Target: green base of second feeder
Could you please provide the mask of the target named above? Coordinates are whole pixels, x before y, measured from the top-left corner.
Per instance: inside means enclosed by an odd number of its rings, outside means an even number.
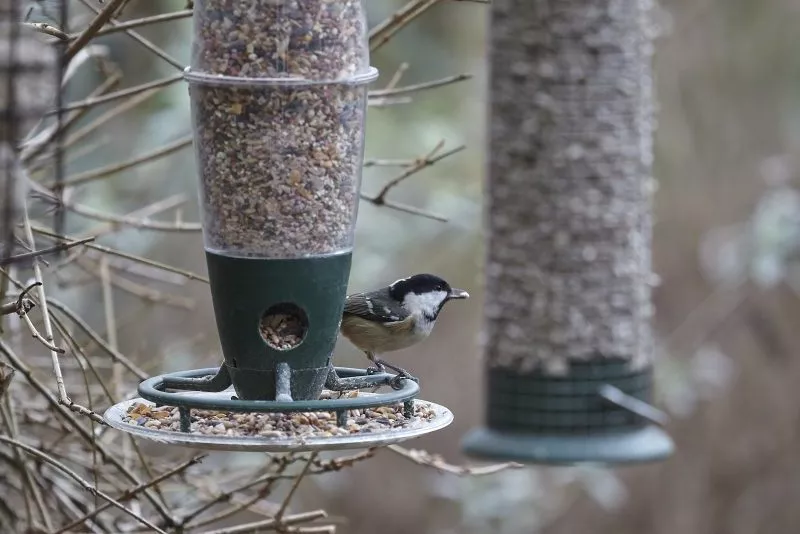
[[[649,425],[641,428],[626,431],[593,435],[547,435],[510,432],[484,428],[475,429],[464,438],[462,445],[465,454],[478,458],[495,461],[513,461],[522,463],[560,465],[591,464],[614,465],[637,464],[662,460],[670,456],[675,448],[670,437],[656,425]]]
[[[632,369],[626,359],[599,358],[595,360],[572,362],[568,373],[562,376],[550,376],[540,370],[524,373],[497,367],[487,370],[487,408],[485,426],[471,432],[462,443],[466,454],[487,459],[552,465],[597,464],[624,465],[662,460],[671,454],[674,447],[671,438],[651,420],[643,419],[640,411],[632,411],[630,402],[648,406],[652,395],[652,368]],[[627,403],[612,402],[602,393],[608,386],[627,398]]]

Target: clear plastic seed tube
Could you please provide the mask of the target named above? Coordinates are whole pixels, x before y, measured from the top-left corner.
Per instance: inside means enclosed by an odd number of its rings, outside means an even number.
[[[378,73],[370,68],[365,16],[359,0],[202,0],[195,3],[195,36],[192,67],[187,70],[196,138],[195,149],[200,174],[205,243],[208,251],[229,256],[268,258],[293,258],[347,251],[352,247],[363,156],[367,85]]]

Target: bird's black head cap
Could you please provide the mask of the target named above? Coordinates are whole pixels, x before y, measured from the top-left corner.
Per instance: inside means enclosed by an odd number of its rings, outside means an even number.
[[[435,275],[423,273],[414,275],[410,277],[398,280],[393,283],[389,286],[391,297],[401,302],[407,294],[411,293],[422,294],[435,291],[451,292],[451,286],[443,279]]]

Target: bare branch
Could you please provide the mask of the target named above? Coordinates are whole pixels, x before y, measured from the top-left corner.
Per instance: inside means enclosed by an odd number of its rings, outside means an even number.
[[[13,439],[0,435],[0,441],[1,441],[20,449],[54,467],[65,474],[89,492],[104,499],[112,506],[116,507],[136,520],[156,532],[163,534],[168,534],[155,525],[126,507],[85,480],[76,473],[57,460],[46,454],[30,446]]]
[[[444,0],[412,0],[388,18],[383,22],[372,29],[369,35],[369,44],[371,53],[375,51],[387,43],[394,35],[411,22],[431,8]]]
[[[109,110],[95,119],[91,122],[69,135],[64,144],[65,149],[70,147],[111,120],[139,106],[160,92],[161,88],[155,88],[137,94],[126,101]]]
[[[135,364],[117,350],[111,346],[78,315],[64,304],[58,300],[50,298],[47,303],[64,315],[80,329],[105,352],[110,356],[113,361],[122,365],[141,380],[148,378],[148,375]]]
[[[368,91],[370,98],[404,95],[444,86],[471,79],[473,75],[464,73],[440,79],[402,87],[387,86],[386,88]]]
[[[193,139],[192,135],[188,135],[151,152],[136,157],[128,160],[97,169],[90,170],[64,179],[63,185],[67,187],[80,185],[95,180],[108,177],[117,173],[170,155],[184,148],[191,146]]]
[[[109,254],[166,271],[181,275],[189,279],[209,283],[208,278],[183,269],[178,268],[139,256],[124,252],[104,246],[91,243],[86,243],[85,247],[104,253]],[[58,239],[72,239],[57,234],[44,228],[33,225],[32,227],[33,231],[39,234]]]
[[[113,286],[125,292],[135,296],[157,304],[162,304],[188,310],[194,309],[195,303],[193,299],[183,297],[159,291],[148,286],[139,284],[126,278],[109,272],[108,277],[108,282]],[[95,276],[99,276],[101,272],[97,263],[87,259],[78,259],[78,264],[81,268]],[[109,256],[102,256],[100,262],[107,261]]]
[[[287,467],[299,458],[291,453],[285,456],[273,456],[267,466],[267,470],[275,466],[275,473],[269,473],[247,482],[238,485],[231,489],[216,494],[210,499],[184,516],[179,526],[195,529],[211,524],[228,517],[230,511],[226,511],[213,517],[200,521],[192,523],[193,520],[212,508],[217,504],[230,500],[233,495],[262,484],[267,484],[258,492],[266,496],[271,490],[274,483],[282,474]]]
[[[182,72],[185,66],[172,57],[163,50],[152,43],[133,30],[125,29],[124,33],[132,38],[151,52],[177,69]],[[93,11],[98,15],[95,20],[103,16],[108,6],[100,10],[93,5],[87,0],[80,0],[84,5]],[[107,21],[112,27],[121,24],[113,18],[108,17]],[[123,5],[128,0],[118,0]],[[80,36],[73,44],[73,45],[80,40]]]
[[[62,41],[70,40],[70,36],[65,33],[58,28],[49,24],[45,23],[36,23],[24,22],[23,25],[28,28],[34,31],[54,37]]]
[[[381,206],[390,209],[426,218],[440,222],[446,222],[449,220],[444,216],[419,208],[395,202],[386,200],[376,204],[375,197],[371,197],[361,192],[360,198],[377,206]]]
[[[291,488],[287,495],[284,499],[275,517],[277,521],[282,522],[283,516],[304,477],[307,475],[312,464],[317,457],[318,453],[314,452],[310,454],[308,459],[301,472],[297,475]]]
[[[51,351],[61,354],[65,353],[65,349],[57,346],[52,342],[47,340],[41,335],[33,324],[30,318],[26,312],[20,315],[23,320],[31,333],[32,337],[41,343],[47,348]]]
[[[77,420],[68,408],[63,405],[33,374],[31,370],[10,348],[0,336],[0,352],[4,353],[15,369],[21,372],[30,385],[38,392],[63,419],[65,426],[83,439],[87,443],[93,443],[93,436]],[[95,446],[103,461],[112,465],[131,482],[137,484],[141,483],[131,470],[126,467],[115,455],[110,453],[99,441]],[[152,495],[148,489],[144,493],[158,512],[168,524],[174,524],[173,519],[162,503]]]
[[[25,142],[23,150],[20,158],[23,163],[28,164],[36,157],[40,155],[44,150],[47,147],[64,132],[68,130],[73,124],[86,114],[89,108],[84,108],[68,114],[61,122],[56,124],[39,134],[34,138]],[[107,78],[102,84],[90,93],[90,97],[103,94],[117,85],[122,77],[118,73]],[[29,166],[28,171],[31,172],[40,168],[42,164],[34,166],[34,165]]]
[[[80,240],[64,242],[54,246],[47,248],[0,259],[0,266],[4,266],[49,254],[64,251],[76,246],[84,244],[93,241],[95,237],[89,237]]]
[[[188,18],[192,16],[192,9],[178,11],[131,20],[119,23],[114,26],[103,28],[94,35],[97,37],[143,26],[147,26],[158,23]],[[78,34],[68,35],[66,39],[73,40],[77,38]]]
[[[423,169],[433,165],[437,162],[445,158],[464,150],[465,146],[462,145],[438,155],[437,154],[444,146],[444,140],[442,140],[424,157],[419,159],[414,165],[399,175],[388,182],[380,191],[373,202],[379,205],[385,201],[386,196],[390,190],[406,179],[417,173]]]
[[[3,362],[0,361],[0,402],[3,399],[4,395],[8,392],[10,385],[15,373],[15,370]]]
[[[460,466],[447,463],[440,455],[435,455],[423,450],[413,449],[407,449],[396,444],[387,446],[388,449],[413,462],[420,465],[432,467],[441,472],[462,476],[483,476],[493,474],[503,470],[524,468],[525,466],[521,464],[513,462],[509,462],[484,466]]]
[[[202,461],[207,455],[201,454],[177,466],[145,483],[140,484],[124,492],[117,497],[117,502],[124,502],[131,499],[143,491],[179,474]],[[51,534],[62,534],[86,522],[113,505],[107,503],[87,513],[66,526],[62,527]]]
[[[327,517],[327,513],[322,509],[318,510],[291,515],[285,517],[280,521],[275,518],[216,530],[203,532],[202,534],[255,534],[262,531],[271,530],[276,530],[280,527],[304,523]]]
[[[445,158],[464,150],[465,146],[463,145],[439,154],[438,153],[444,145],[444,141],[440,141],[427,155],[417,160],[402,173],[388,182],[380,191],[377,195],[371,196],[361,193],[360,198],[377,206],[382,206],[411,214],[425,217],[440,221],[446,222],[446,218],[420,209],[388,201],[386,198],[390,190],[406,179],[425,168],[433,165],[437,162]]]
[[[320,525],[322,526],[298,527],[290,527],[285,530],[289,533],[306,534],[335,534],[336,530],[336,525]]]
[[[108,214],[87,206],[69,201],[64,201],[64,206],[74,213],[90,219],[117,224],[123,225],[138,229],[168,232],[182,232],[197,233],[202,231],[202,225],[197,223],[164,222],[138,218],[122,215]]]
[[[87,28],[71,43],[64,55],[67,62],[76,55],[85,45],[89,43],[99,30],[103,26],[109,21],[118,8],[124,5],[129,0],[112,0],[101,10],[97,10],[98,14],[91,22]]]
[[[166,87],[182,80],[184,75],[178,74],[161,79],[128,88],[100,96],[94,96],[65,105],[61,111],[72,111],[85,108],[92,107],[146,92],[152,89],[156,89]],[[59,110],[49,110],[46,115],[55,115]]]

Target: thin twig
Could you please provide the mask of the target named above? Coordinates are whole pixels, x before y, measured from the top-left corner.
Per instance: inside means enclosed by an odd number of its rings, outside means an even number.
[[[178,268],[139,256],[92,243],[89,243],[83,246],[94,250],[126,259],[166,271],[181,275],[189,279],[209,283],[208,278],[183,269]],[[61,240],[74,238],[62,236],[42,227],[32,225],[33,231],[39,234]]]
[[[7,463],[19,471],[20,475],[20,492],[23,496],[25,511],[26,522],[29,526],[33,524],[33,512],[28,493],[33,493],[33,483],[30,476],[30,471],[21,451],[12,448],[15,462],[8,458]],[[17,427],[16,422],[13,416],[13,410],[11,405],[10,395],[5,402],[0,402],[0,414],[7,429],[9,437],[16,438],[17,434]]]
[[[372,29],[369,34],[369,44],[371,53],[375,51],[384,45],[398,32],[407,25],[429,9],[443,0],[412,0],[401,8],[383,22]]]
[[[197,464],[207,456],[205,454],[201,454],[177,466],[145,483],[140,484],[124,492],[117,497],[117,502],[124,502],[131,499],[141,492],[166,480],[180,473]],[[56,531],[49,534],[61,534],[91,519],[111,506],[110,502],[104,504]]]
[[[203,532],[202,534],[254,534],[262,531],[273,530],[285,526],[308,522],[327,517],[327,514],[323,509],[313,511],[300,513],[287,516],[281,520],[274,518],[216,530]]]
[[[448,221],[445,217],[421,209],[387,200],[386,197],[392,188],[413,175],[445,158],[464,150],[465,146],[462,145],[437,155],[443,146],[444,141],[440,141],[426,156],[418,159],[403,172],[385,184],[378,194],[371,196],[364,193],[360,193],[360,198],[377,206],[381,206],[415,215],[424,217],[443,222]]]
[[[155,304],[162,304],[186,310],[193,310],[195,307],[195,301],[188,298],[159,291],[151,287],[134,282],[122,276],[108,273],[108,282],[113,286],[125,292]],[[94,276],[99,275],[101,271],[98,266],[93,260],[85,259],[78,259],[78,266]],[[110,268],[109,256],[101,256],[100,263],[108,263]]]
[[[111,19],[113,15],[121,6],[125,4],[128,0],[110,0],[110,2],[100,10],[96,10],[97,16],[91,21],[89,25],[70,45],[65,54],[66,63],[78,53],[83,47],[87,45],[101,28]]]
[[[58,28],[52,25],[45,23],[36,23],[24,22],[23,25],[28,28],[34,31],[54,37],[62,41],[70,40],[70,36],[68,35]]]
[[[0,403],[9,390],[12,381],[15,373],[15,370],[6,364],[0,360]]]
[[[391,90],[395,88],[399,83],[402,77],[408,69],[410,65],[406,62],[402,62],[399,66],[395,72],[392,77],[386,85],[383,90]]]
[[[387,159],[369,159],[365,160],[362,166],[365,168],[374,167],[410,167],[416,163],[416,159]]]
[[[413,98],[405,96],[399,97],[373,97],[368,99],[368,106],[371,108],[382,108],[391,106],[409,104],[413,102]]]
[[[68,209],[74,213],[90,219],[117,224],[125,225],[136,229],[169,232],[188,233],[197,233],[202,231],[202,225],[199,223],[181,223],[154,221],[122,215],[116,215],[102,212],[93,208],[68,201],[64,201],[63,205]]]
[[[305,534],[335,534],[336,530],[336,525],[320,525],[322,526],[298,527],[290,527],[286,529],[286,533]]]
[[[162,49],[140,35],[136,32],[130,29],[124,29],[124,33],[132,38],[151,52],[177,69],[182,72],[185,66],[169,55]],[[94,6],[87,0],[80,0],[84,5],[96,13],[100,17],[106,9],[101,10]],[[113,18],[109,17],[107,21],[110,26],[114,27],[121,24]],[[128,0],[121,0],[124,2]]]
[[[146,218],[178,208],[188,200],[184,194],[179,193],[163,198],[159,199],[150,204],[127,213],[128,216],[140,218]],[[120,230],[122,227],[118,224],[104,222],[106,223],[100,223],[93,227],[85,231],[85,235],[93,235],[100,237]],[[119,268],[119,267],[112,264],[112,267]]]
[[[451,156],[464,150],[466,146],[462,145],[439,154],[438,153],[444,145],[443,139],[425,157],[421,158],[412,166],[396,177],[387,182],[374,199],[373,202],[379,205],[384,202],[389,191],[406,179],[426,168],[431,166],[445,158]]]
[[[193,138],[190,134],[155,150],[128,160],[78,174],[64,179],[63,186],[73,186],[80,185],[95,180],[113,175],[117,173],[148,162],[156,160],[169,155],[192,145]]]
[[[274,483],[276,475],[281,475],[286,468],[297,459],[292,453],[286,456],[273,456],[267,466],[267,470],[274,466],[277,471],[273,474],[267,474],[250,481],[238,485],[232,489],[220,492],[213,496],[213,498],[207,501],[184,516],[180,523],[181,528],[185,527],[195,529],[211,524],[219,520],[217,516],[199,522],[191,523],[195,519],[218,504],[230,500],[232,495],[246,490],[252,487],[265,483],[270,484]]]
[[[59,347],[47,339],[38,331],[27,313],[20,314],[20,316],[24,321],[31,333],[32,337],[41,343],[52,352],[61,354],[65,353],[65,349]]]
[[[106,27],[97,32],[94,36],[97,37],[143,26],[147,26],[158,23],[187,18],[192,17],[192,9],[178,11],[135,19],[119,23],[115,26]],[[73,40],[77,38],[78,34],[68,35],[68,39]]]
[[[26,313],[35,307],[35,303],[31,300],[27,298],[22,298],[20,303],[20,299],[8,302],[4,304],[0,305],[0,315],[8,315],[14,313],[21,314]]]
[[[21,162],[28,164],[61,135],[87,113],[89,108],[83,108],[70,113],[62,120],[60,124],[54,125],[47,133],[42,140],[25,147],[20,156]],[[117,85],[121,79],[121,74],[114,74],[108,78],[99,86],[90,92],[90,98],[95,96],[102,95]],[[33,165],[29,166],[28,171],[32,172],[45,166],[46,160]]]
[[[441,456],[432,454],[427,451],[414,449],[407,449],[396,444],[387,446],[388,449],[413,462],[420,465],[432,467],[443,473],[448,473],[460,476],[483,476],[492,474],[509,469],[520,469],[525,465],[514,462],[509,462],[484,466],[460,466],[447,463]]]
[[[48,298],[48,304],[64,315],[81,330],[105,352],[110,356],[113,362],[121,364],[141,380],[148,378],[148,375],[134,363],[113,347],[106,343],[100,335],[96,332],[76,313],[59,300]]]
[[[69,409],[62,404],[34,375],[30,368],[20,359],[0,337],[0,352],[4,353],[10,362],[25,378],[28,382],[50,405],[63,419],[69,429],[78,435],[87,443],[92,443],[93,437],[77,420]],[[131,482],[137,484],[141,483],[134,473],[125,467],[114,454],[110,453],[101,443],[96,443],[96,449],[101,455],[103,461],[111,464],[117,469]],[[145,495],[169,526],[174,525],[174,521],[167,509],[149,490],[145,490]],[[22,285],[11,279],[13,284],[20,286]]]
[[[30,252],[24,253],[6,258],[0,259],[0,266],[4,266],[49,254],[63,251],[79,245],[94,241],[95,237],[89,237],[80,240],[65,242],[59,244],[51,247]]]
[[[167,533],[146,519],[135,513],[121,504],[111,497],[92,485],[62,463],[34,448],[16,440],[0,435],[0,441],[4,442],[12,446],[20,449],[54,467],[68,476],[85,489],[94,495],[106,500],[110,505],[115,507],[132,517],[139,522],[156,532],[163,534]]]
[[[102,96],[95,96],[70,103],[62,108],[63,111],[70,111],[89,108],[149,91],[149,90],[163,88],[183,80],[183,74],[177,74],[161,79],[106,94]],[[51,115],[56,114],[58,110],[49,110],[46,115]]]
[[[388,86],[386,88],[369,91],[369,97],[371,98],[404,95],[444,86],[456,83],[470,79],[473,75],[465,73],[417,84],[400,87]]]
[[[89,123],[69,135],[64,143],[65,149],[70,147],[96,130],[103,125],[115,118],[133,109],[142,104],[160,92],[162,88],[156,88],[136,94],[124,102],[107,111]]]
[[[307,475],[312,464],[317,459],[318,453],[316,452],[312,452],[302,470],[296,477],[290,490],[284,499],[278,511],[275,516],[276,521],[281,522],[285,512],[286,511],[302,480]]]
[[[240,502],[218,513],[213,516],[189,525],[189,528],[195,529],[215,523],[232,516],[244,510],[249,509],[257,502],[268,497],[278,479],[271,479],[265,483],[263,487],[259,489],[257,493],[248,499],[244,499]],[[235,493],[229,497],[234,498]]]
[[[24,480],[29,488],[34,502],[41,518],[47,528],[51,529],[53,525],[52,519],[45,504],[40,491],[35,479],[34,475],[29,468],[27,463],[18,449],[14,449],[14,453],[18,460],[23,470]],[[16,439],[19,429],[14,412],[14,404],[10,394],[3,403],[2,400],[2,389],[0,389],[0,408],[5,407],[6,411],[3,418],[6,420],[10,438]],[[13,369],[9,369],[13,376]],[[0,383],[3,379],[0,375]],[[26,501],[26,509],[28,504]],[[0,365],[0,372],[2,368]]]

